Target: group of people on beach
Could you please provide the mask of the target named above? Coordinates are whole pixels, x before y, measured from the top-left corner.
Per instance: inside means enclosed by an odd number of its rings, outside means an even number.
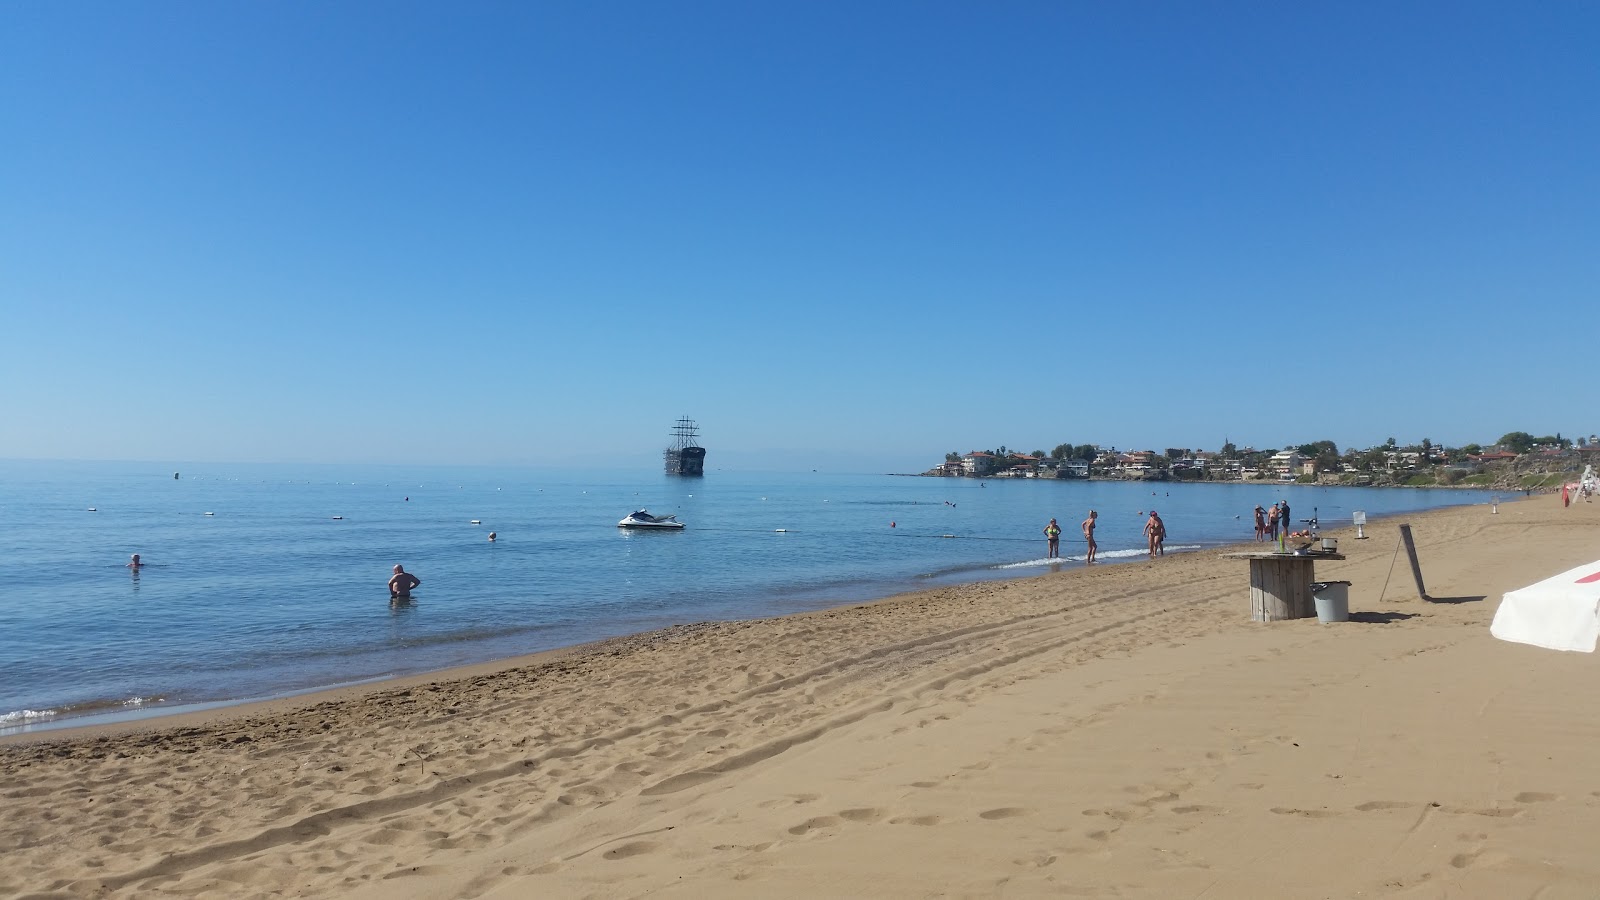
[[[1255,540],[1259,542],[1278,540],[1280,528],[1286,533],[1291,530],[1290,508],[1286,501],[1279,501],[1266,510],[1258,504],[1254,509],[1255,529]]]
[[[1150,557],[1164,556],[1165,525],[1156,510],[1151,510],[1144,526],[1143,533],[1147,540]],[[1089,510],[1088,517],[1079,524],[1087,547],[1085,562],[1090,564],[1096,560],[1097,546],[1094,533],[1097,523],[1098,514],[1096,510]],[[1052,518],[1043,530],[1047,540],[1047,559],[1060,559],[1059,546],[1061,531],[1056,519]]]
[[[1080,525],[1087,547],[1085,562],[1090,563],[1095,562],[1097,547],[1094,534],[1098,513],[1094,510],[1090,510],[1087,517]],[[1060,559],[1059,546],[1061,530],[1056,519],[1052,517],[1043,532],[1047,538],[1047,549],[1048,559]]]

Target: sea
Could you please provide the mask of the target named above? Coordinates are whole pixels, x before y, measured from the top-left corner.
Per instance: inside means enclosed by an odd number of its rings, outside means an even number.
[[[1452,505],[1490,503],[1491,494],[1476,491],[1243,484],[947,478],[823,472],[722,472],[687,479],[651,471],[260,464],[0,461],[0,734],[145,717],[269,698],[482,662],[686,623],[768,617],[863,601],[934,586],[1030,576],[1084,565],[1078,522],[1098,509],[1100,558],[1107,563],[1144,560],[1143,521],[1154,508],[1166,522],[1168,553],[1197,552],[1252,538],[1254,506],[1286,500],[1296,521],[1316,516],[1324,528],[1348,526],[1356,510],[1373,519]],[[618,520],[637,509],[678,516],[682,531],[644,532],[618,529]],[[396,563],[422,580],[409,602],[391,603],[386,583]],[[1063,528],[1062,559],[1047,560],[1043,527],[1054,516]],[[140,570],[126,567],[134,552],[143,558]]]

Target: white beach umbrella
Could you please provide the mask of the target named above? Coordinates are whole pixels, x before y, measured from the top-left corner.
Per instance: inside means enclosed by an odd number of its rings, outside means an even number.
[[[1600,634],[1600,560],[1523,588],[1506,593],[1491,625],[1491,634],[1496,638],[1557,650],[1593,652]]]

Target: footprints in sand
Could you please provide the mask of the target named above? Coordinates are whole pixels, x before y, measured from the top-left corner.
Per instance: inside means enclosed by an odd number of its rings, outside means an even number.
[[[613,860],[623,859],[652,852],[658,848],[659,844],[649,841],[634,841],[604,851],[602,855],[604,859]]]
[[[1427,808],[1451,815],[1468,815],[1495,818],[1511,818],[1523,815],[1526,810],[1518,806],[1493,806],[1485,807],[1444,805],[1438,802],[1425,802],[1386,800],[1373,800],[1354,805],[1353,810],[1363,813]],[[1271,808],[1271,813],[1306,818],[1327,818],[1342,815],[1341,811],[1324,807],[1316,809],[1306,809],[1279,806]],[[1562,799],[1561,795],[1545,792],[1525,791],[1517,794],[1512,798],[1515,804],[1528,804],[1554,802]]]
[[[931,813],[891,815],[890,811],[876,807],[858,807],[839,810],[833,814],[813,816],[786,829],[787,834],[796,837],[832,837],[845,827],[882,823],[899,826],[934,827],[951,820],[943,815]],[[1018,818],[1031,815],[1033,810],[1023,807],[999,807],[975,813],[979,820],[994,821]],[[767,802],[761,805],[771,808],[792,802],[787,798]]]
[[[1020,807],[1003,807],[979,812],[979,818],[990,820],[1008,819],[1028,815],[1032,810]]]
[[[1366,812],[1381,810],[1410,808],[1416,806],[1416,804],[1399,801],[1391,801],[1380,800],[1376,801],[1371,801],[1360,804],[1354,807],[1357,811]]]
[[[1336,811],[1321,809],[1311,810],[1286,807],[1273,807],[1270,811],[1275,814],[1289,816],[1296,816],[1304,818],[1327,818],[1339,815]]]
[[[840,824],[844,820],[837,816],[821,816],[814,817],[787,829],[789,834],[797,836],[803,836],[813,831],[831,828]]]

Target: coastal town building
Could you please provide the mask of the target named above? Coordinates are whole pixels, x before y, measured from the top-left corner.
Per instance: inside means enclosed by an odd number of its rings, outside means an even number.
[[[1057,478],[1077,478],[1086,479],[1090,477],[1091,471],[1091,465],[1089,461],[1081,458],[1076,458],[1063,461],[1057,469]]]
[[[1306,459],[1296,450],[1281,450],[1274,454],[1267,462],[1267,470],[1282,481],[1287,475],[1287,480],[1293,480],[1300,472]]]
[[[964,473],[969,476],[982,476],[991,474],[995,467],[995,457],[991,454],[980,451],[974,451],[962,456],[961,463]]]

